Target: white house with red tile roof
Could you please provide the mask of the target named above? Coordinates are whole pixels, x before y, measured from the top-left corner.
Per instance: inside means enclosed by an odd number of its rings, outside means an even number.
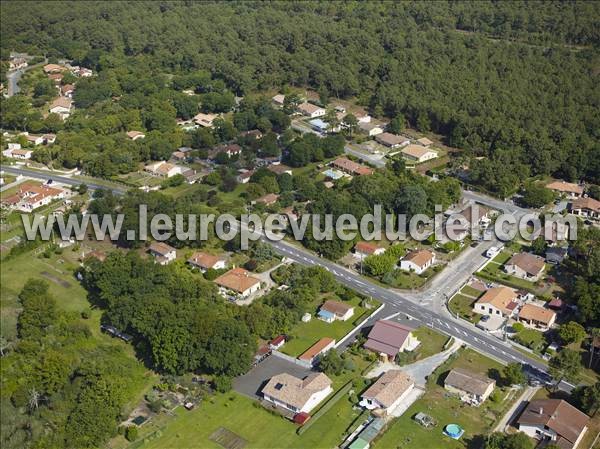
[[[355,255],[361,259],[365,258],[372,255],[380,255],[385,252],[385,248],[380,247],[374,243],[365,241],[361,241],[355,244],[354,251]]]
[[[403,259],[400,262],[400,269],[406,271],[412,271],[417,274],[421,274],[431,267],[435,261],[435,254],[431,251],[420,249],[422,250],[418,250],[412,251],[405,255]]]

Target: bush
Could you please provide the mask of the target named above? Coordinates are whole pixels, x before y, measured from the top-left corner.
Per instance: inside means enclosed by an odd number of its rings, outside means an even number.
[[[138,436],[138,428],[135,426],[128,426],[125,430],[125,437],[128,441],[132,442],[136,440]]]
[[[213,379],[213,385],[215,389],[219,392],[224,393],[230,391],[232,388],[232,380],[230,377],[221,375],[222,376],[218,376]]]
[[[90,318],[91,314],[91,309],[87,308],[81,311],[81,318],[86,320]]]
[[[517,323],[513,323],[511,326],[514,331],[518,333],[524,330],[525,328],[525,327],[522,323],[516,322]]]

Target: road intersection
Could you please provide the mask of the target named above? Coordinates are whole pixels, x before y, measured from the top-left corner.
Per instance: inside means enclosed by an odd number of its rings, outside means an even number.
[[[546,371],[547,367],[537,359],[519,351],[509,343],[490,335],[470,324],[451,316],[444,305],[446,301],[485,261],[483,254],[488,247],[499,243],[495,240],[481,243],[477,248],[469,248],[433,279],[428,288],[416,293],[398,291],[383,287],[353,271],[318,256],[304,248],[284,240],[272,241],[263,235],[261,239],[272,246],[281,255],[302,265],[320,266],[331,272],[338,281],[362,294],[385,303],[385,314],[397,313],[415,322],[415,326],[424,325],[442,333],[459,339],[472,348],[503,363],[517,362],[530,365],[542,371]],[[464,195],[466,199],[518,216],[530,212],[510,203],[493,199],[465,190]],[[7,172],[44,180],[52,179],[57,182],[69,185],[81,185],[81,181],[58,175],[19,168],[1,166],[1,169]],[[564,381],[558,387],[569,392],[574,386]],[[99,184],[87,183],[91,189],[102,189],[107,188]],[[124,194],[125,188],[111,188],[115,194]]]

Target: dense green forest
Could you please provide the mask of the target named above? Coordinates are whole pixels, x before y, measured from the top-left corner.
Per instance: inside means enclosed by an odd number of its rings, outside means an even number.
[[[228,106],[234,93],[239,95],[289,85],[312,86],[324,97],[355,97],[376,116],[401,117],[420,130],[444,134],[449,144],[467,150],[466,155],[489,157],[472,163],[473,181],[502,195],[529,175],[550,174],[574,180],[600,181],[598,58],[600,4],[596,2],[305,2],[255,3],[131,2],[27,3],[27,14],[22,14],[21,2],[3,2],[1,22],[3,33],[1,48],[4,57],[12,50],[70,58],[101,73],[98,79],[78,83],[76,102],[80,107],[89,107],[102,118],[119,114],[121,122],[105,120],[100,131],[81,118],[79,126],[67,124],[67,128],[93,128],[81,140],[131,122],[169,133],[169,121],[190,114],[182,97],[162,92],[169,75],[204,73],[217,84],[202,101],[214,110]],[[128,148],[107,135],[101,147],[119,146],[115,159],[129,167],[132,163]],[[118,106],[109,106],[105,100],[123,96]],[[155,135],[154,147],[165,147],[164,140]],[[5,127],[18,127],[15,123],[4,121]],[[3,104],[3,111],[10,111],[12,104]],[[69,154],[60,156],[68,164]]]

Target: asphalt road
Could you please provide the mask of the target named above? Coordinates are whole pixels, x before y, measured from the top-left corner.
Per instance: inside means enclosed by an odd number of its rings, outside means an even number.
[[[100,184],[87,182],[81,180],[69,178],[69,177],[59,175],[53,172],[42,172],[28,169],[2,165],[0,166],[0,170],[15,175],[21,175],[42,180],[52,180],[67,185],[74,186],[78,186],[82,184],[86,184],[90,190],[109,190],[118,195],[124,194],[127,189],[123,187],[112,187],[110,188]]]
[[[462,277],[472,274],[472,267],[469,263],[460,270],[444,270],[445,274],[434,288],[425,290],[417,296],[398,292],[381,286],[356,273],[328,260],[318,257],[305,249],[284,241],[275,242],[262,236],[262,240],[270,244],[283,256],[303,265],[323,267],[333,274],[339,282],[365,295],[380,301],[387,306],[379,315],[383,316],[398,312],[413,322],[415,326],[424,325],[445,334],[459,339],[475,349],[503,363],[519,362],[529,364],[543,371],[547,370],[546,366],[536,360],[516,350],[510,343],[502,341],[476,328],[450,316],[447,312],[433,306],[433,300],[424,305],[422,300],[429,298],[440,303],[439,295],[450,295],[457,286],[462,285]],[[80,185],[81,181],[49,173],[43,173],[26,169],[2,166],[1,169],[9,173],[18,174],[45,180],[50,179],[69,185]],[[508,203],[492,199],[470,192],[465,192],[465,197],[516,215],[529,211]],[[569,392],[574,386],[563,381],[559,388]],[[107,188],[98,184],[88,183],[90,189],[102,189]],[[112,191],[118,194],[124,194],[125,188],[116,188]],[[486,242],[486,246],[491,246],[493,242]],[[468,254],[461,256],[468,259]],[[461,273],[457,278],[456,272]]]

